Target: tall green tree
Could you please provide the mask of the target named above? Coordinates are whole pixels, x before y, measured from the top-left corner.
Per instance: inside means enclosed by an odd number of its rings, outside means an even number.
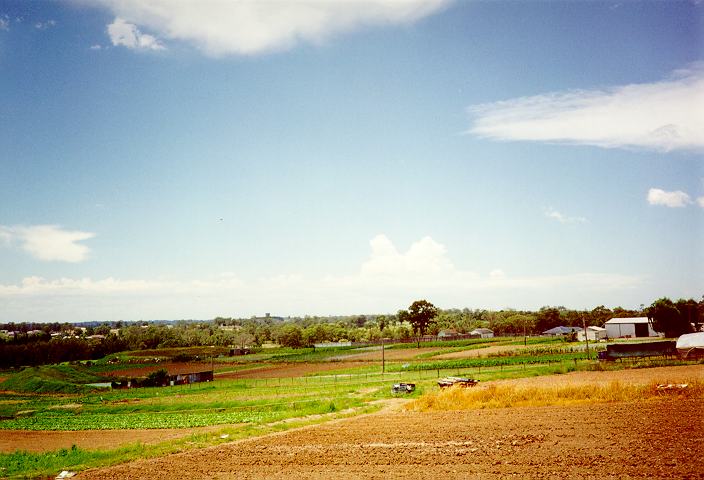
[[[668,298],[664,297],[655,301],[651,306],[646,309],[647,316],[652,327],[655,331],[664,333],[666,337],[677,337],[685,333],[690,333],[692,329],[690,322],[681,313],[673,302]]]
[[[400,310],[398,313],[398,317],[400,321],[406,321],[411,324],[413,331],[417,337],[417,346],[420,347],[420,337],[424,335],[428,327],[433,323],[435,318],[438,314],[438,309],[431,303],[425,300],[417,300],[411,304],[407,310]]]

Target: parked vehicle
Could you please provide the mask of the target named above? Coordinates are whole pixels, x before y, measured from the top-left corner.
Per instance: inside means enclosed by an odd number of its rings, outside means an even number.
[[[441,388],[445,388],[457,385],[461,387],[474,387],[479,381],[479,380],[461,377],[446,377],[438,380],[438,384]]]
[[[410,393],[414,391],[415,389],[415,384],[413,383],[397,383],[392,386],[392,393],[396,394],[399,393]]]

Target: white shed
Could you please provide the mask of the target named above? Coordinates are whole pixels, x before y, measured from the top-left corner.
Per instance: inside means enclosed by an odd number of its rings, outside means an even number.
[[[607,338],[624,338],[647,337],[657,337],[662,335],[652,329],[647,317],[629,317],[625,318],[612,318],[605,323]]]
[[[494,333],[492,330],[485,328],[478,328],[470,332],[471,335],[478,335],[482,338],[490,338],[494,337]]]
[[[591,341],[598,341],[607,338],[607,333],[606,328],[595,326],[587,326],[586,336],[584,329],[577,330],[577,340],[581,342],[586,340],[585,338]]]

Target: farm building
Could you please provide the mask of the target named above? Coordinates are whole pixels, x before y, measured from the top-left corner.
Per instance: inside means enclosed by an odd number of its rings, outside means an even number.
[[[494,333],[492,330],[485,328],[478,328],[469,333],[472,335],[479,335],[481,339],[482,338],[490,338],[494,337]]]
[[[578,327],[558,326],[553,328],[552,328],[542,332],[542,335],[552,336],[565,335],[569,335],[582,329]]]
[[[169,384],[173,386],[174,385],[179,385],[213,381],[214,377],[214,373],[212,369],[207,371],[194,372],[186,373],[178,373],[169,375]]]
[[[449,329],[444,329],[439,331],[437,336],[442,338],[443,337],[454,337],[459,335],[459,333],[457,330]]]
[[[587,340],[592,341],[606,340],[607,336],[606,328],[595,326],[587,327],[586,335],[584,329],[577,330],[577,341],[583,341]]]
[[[655,337],[662,336],[657,332],[655,332],[649,322],[647,317],[628,317],[626,318],[612,318],[605,323],[606,330],[608,338],[624,338],[647,337]]]

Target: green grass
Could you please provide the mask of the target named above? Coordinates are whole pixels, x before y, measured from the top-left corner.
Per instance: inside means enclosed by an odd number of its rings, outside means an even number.
[[[92,372],[85,367],[65,365],[49,365],[45,366],[26,368],[10,377],[0,384],[1,389],[19,392],[44,393],[85,393],[95,389],[82,384],[102,382],[106,380],[103,377]]]

